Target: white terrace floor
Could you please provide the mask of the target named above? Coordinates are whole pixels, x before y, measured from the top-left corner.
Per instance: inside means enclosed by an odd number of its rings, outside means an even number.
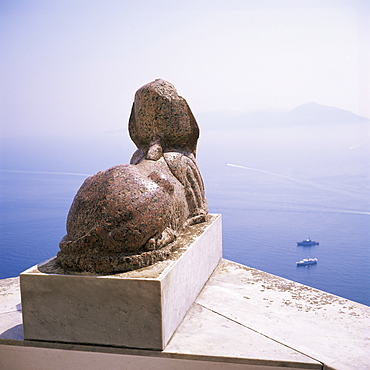
[[[258,370],[283,368],[300,369],[370,369],[370,331],[369,327],[370,307],[365,306],[282,278],[223,259],[214,272],[164,350],[155,351],[93,345],[66,344],[49,342],[25,341],[23,337],[19,278],[0,280],[0,369],[38,369],[134,369],[254,369]]]

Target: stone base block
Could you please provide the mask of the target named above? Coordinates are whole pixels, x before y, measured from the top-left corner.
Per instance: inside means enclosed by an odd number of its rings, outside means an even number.
[[[27,270],[20,275],[24,336],[26,340],[35,340],[108,345],[160,350],[164,348],[222,257],[222,228],[220,215],[210,215],[210,220],[204,223],[188,227],[175,243],[173,256],[169,259],[139,270],[119,274],[103,276],[87,274],[66,274],[56,268],[54,258]]]

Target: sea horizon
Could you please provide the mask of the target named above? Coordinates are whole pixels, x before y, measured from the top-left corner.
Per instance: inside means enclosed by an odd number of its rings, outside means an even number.
[[[370,146],[367,140],[368,126],[349,123],[330,123],[323,125],[250,126],[214,125],[199,122],[202,130],[197,152],[197,160],[204,180],[210,212],[223,214],[223,258],[298,282],[370,306],[370,244],[370,191],[369,170]],[[87,176],[121,163],[128,163],[135,148],[124,130],[120,132],[80,137],[13,138],[5,140],[1,148],[0,183],[1,218],[0,223],[0,278],[18,276],[22,271],[55,255],[59,249],[59,242],[64,235],[66,218],[74,196]],[[297,267],[295,262],[308,257],[318,258],[318,264],[307,267]],[[295,243],[309,237],[318,241],[319,245],[312,247],[300,247]]]

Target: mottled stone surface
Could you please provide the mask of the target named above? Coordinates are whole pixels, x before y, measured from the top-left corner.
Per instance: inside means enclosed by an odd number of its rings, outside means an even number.
[[[195,154],[197,142],[199,135],[199,129],[196,121],[185,99],[179,96],[174,86],[168,82],[160,79],[154,81],[143,86],[136,92],[129,122],[129,132],[132,139],[140,151],[147,152],[154,143],[158,143],[166,151],[170,151],[174,149]]]
[[[24,339],[89,344],[98,344],[163,350],[222,257],[222,231],[220,215],[209,215],[209,221],[189,226],[176,238],[176,252],[172,253],[170,258],[142,269],[105,276],[80,273],[66,274],[58,268],[52,259],[31,268],[21,274],[21,290],[24,333]]]
[[[172,248],[171,244],[186,225],[205,221],[208,210],[202,178],[195,160],[197,140],[199,136],[199,128],[185,100],[178,95],[173,85],[163,80],[156,80],[139,89],[136,93],[129,123],[130,135],[138,148],[131,158],[130,164],[118,165],[89,177],[83,184],[77,193],[69,212],[67,222],[67,233],[60,243],[60,251],[56,259],[60,266],[68,270],[107,274],[132,270],[147,266],[170,255]]]

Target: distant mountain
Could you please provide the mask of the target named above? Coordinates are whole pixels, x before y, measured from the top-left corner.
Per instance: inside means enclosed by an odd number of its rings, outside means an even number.
[[[333,124],[338,123],[352,123],[369,122],[370,120],[364,117],[355,114],[349,111],[333,107],[326,106],[311,102],[300,106],[287,113],[289,121],[293,123],[317,123],[322,124],[329,123]]]
[[[295,108],[288,112],[264,111],[248,113],[241,113],[229,111],[217,111],[197,114],[196,117],[202,128],[209,129],[234,128],[267,127],[271,126],[290,125],[314,125],[337,124],[356,124],[360,123],[369,124],[370,120],[366,118],[345,110],[333,107],[326,106],[315,103],[308,103]]]

